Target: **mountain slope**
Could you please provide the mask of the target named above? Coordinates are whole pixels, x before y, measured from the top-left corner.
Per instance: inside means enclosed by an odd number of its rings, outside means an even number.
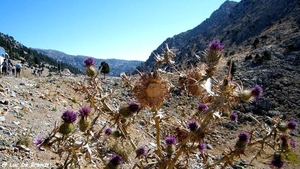
[[[101,62],[106,62],[109,64],[110,68],[110,73],[107,75],[114,76],[118,76],[123,72],[127,72],[133,69],[139,65],[143,61],[132,61],[116,59],[98,59],[94,58],[96,63],[96,67],[99,67]],[[70,55],[66,54],[62,52],[56,50],[36,49],[39,52],[48,56],[52,57],[52,58],[62,62],[65,62],[73,66],[78,68],[79,70],[84,71],[84,60],[89,57],[88,56],[76,55],[78,56]]]
[[[212,13],[212,15],[198,26],[188,31],[179,34],[165,40],[149,57],[147,61],[138,67],[139,70],[151,70],[154,66],[154,54],[158,54],[162,53],[164,44],[168,44],[170,49],[177,49],[175,60],[177,66],[184,65],[186,66],[186,63],[193,63],[197,62],[193,54],[196,53],[200,55],[199,51],[203,51],[211,40],[216,39],[220,39],[222,43],[226,46],[227,54],[246,52],[256,48],[262,48],[270,44],[274,45],[285,46],[294,45],[295,50],[299,48],[299,20],[300,15],[299,10],[299,0],[288,0],[284,1],[280,0],[243,0],[240,2],[225,1],[219,9]]]
[[[51,72],[58,72],[60,68],[62,70],[66,68],[69,69],[72,73],[76,74],[83,73],[80,70],[71,65],[67,63],[60,63],[56,60],[44,54],[39,54],[36,50],[27,47],[22,44],[14,39],[12,36],[6,35],[0,32],[0,46],[4,48],[6,52],[7,52],[12,60],[18,60],[27,65],[28,67],[33,68],[40,71],[43,71],[45,67]]]
[[[206,20],[196,27],[190,30],[179,34],[165,40],[153,53],[158,54],[162,54],[163,50],[163,46],[167,43],[170,49],[177,53],[174,59],[176,68],[181,69],[187,69],[190,65],[195,65],[201,61],[202,52],[212,40],[219,39],[225,46],[225,60],[232,59],[236,65],[237,71],[233,79],[242,83],[244,87],[251,87],[257,84],[263,87],[265,96],[250,106],[244,105],[237,107],[237,110],[246,113],[250,112],[270,117],[275,116],[279,116],[285,118],[299,119],[300,101],[300,83],[299,79],[300,73],[300,0],[241,0],[239,3],[227,1]],[[146,62],[142,64],[136,69],[150,71],[155,67],[154,54],[151,54]],[[196,53],[200,57],[200,61],[195,56]]]

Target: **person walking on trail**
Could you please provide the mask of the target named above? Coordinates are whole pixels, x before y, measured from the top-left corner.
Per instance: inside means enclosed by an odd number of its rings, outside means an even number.
[[[2,64],[2,74],[4,75],[8,74],[7,73],[8,64],[7,59],[4,59],[3,63]]]
[[[15,65],[12,65],[12,75],[15,76],[15,72],[16,68]]]
[[[19,74],[19,78],[20,76],[22,65],[19,63],[18,63],[15,65],[16,69],[16,76],[17,78]]]

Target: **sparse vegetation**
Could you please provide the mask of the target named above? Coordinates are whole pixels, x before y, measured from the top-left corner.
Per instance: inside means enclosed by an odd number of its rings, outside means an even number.
[[[213,41],[204,52],[205,64],[200,64],[188,70],[175,73],[160,71],[159,66],[152,72],[139,72],[139,78],[131,78],[122,73],[121,77],[124,87],[135,96],[129,102],[114,99],[114,91],[103,91],[97,77],[92,59],[85,60],[88,78],[77,83],[74,87],[75,91],[84,96],[86,102],[82,105],[91,105],[82,107],[79,111],[79,121],[76,113],[72,110],[66,110],[61,116],[62,122],[54,127],[51,133],[43,139],[38,139],[36,146],[40,149],[47,147],[62,158],[63,162],[57,165],[61,168],[67,168],[84,166],[111,169],[123,167],[128,168],[150,168],[169,169],[186,167],[190,168],[196,163],[204,168],[225,168],[240,160],[246,160],[245,165],[250,166],[261,155],[269,159],[269,165],[278,167],[295,157],[287,159],[283,157],[295,147],[292,136],[288,134],[297,128],[297,123],[293,121],[286,121],[279,119],[271,119],[269,125],[252,116],[248,116],[256,122],[251,124],[260,127],[245,128],[241,131],[231,131],[236,133],[236,137],[229,141],[230,145],[224,145],[215,139],[215,137],[221,138],[225,131],[216,133],[218,126],[228,123],[236,123],[239,119],[239,115],[234,113],[233,106],[252,102],[262,96],[262,88],[256,85],[251,89],[244,89],[242,85],[235,82],[231,73],[217,80],[219,62],[223,55],[223,45],[218,41]],[[173,86],[182,87],[183,99],[184,104],[173,105],[176,113],[167,111],[166,103],[178,99],[170,93]],[[173,54],[166,45],[164,54],[156,58],[158,65],[173,64]],[[221,146],[222,152],[207,150],[207,145]],[[198,106],[194,108],[194,104],[188,100],[198,100]],[[105,123],[97,124],[99,118],[106,119]],[[247,159],[243,159],[243,154],[248,154]],[[234,68],[233,61],[229,67]]]

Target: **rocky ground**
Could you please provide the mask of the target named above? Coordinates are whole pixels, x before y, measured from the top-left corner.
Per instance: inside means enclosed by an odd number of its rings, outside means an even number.
[[[50,151],[40,151],[33,145],[33,141],[39,136],[44,136],[51,131],[54,127],[55,122],[61,122],[61,115],[66,109],[77,111],[84,102],[84,97],[80,94],[75,92],[73,88],[77,82],[85,78],[82,76],[55,76],[46,77],[45,75],[39,76],[32,76],[28,70],[23,72],[22,77],[18,78],[11,76],[4,76],[0,77],[0,102],[0,168],[54,168],[60,160],[58,156]],[[267,90],[264,96],[258,103],[237,107],[241,120],[237,123],[221,123],[213,129],[212,139],[214,143],[209,145],[209,152],[220,155],[225,147],[234,144],[238,131],[252,128],[252,122],[247,121],[247,117],[242,114],[248,112],[260,120],[267,121],[268,117],[277,117],[289,119],[293,119],[299,123],[299,109],[296,108],[299,106],[299,96],[295,92],[299,91],[292,87],[289,95],[277,93],[273,94],[269,92],[268,84],[277,86],[276,91],[280,91],[285,92],[287,85],[297,87],[299,87],[299,79],[288,79],[289,74],[279,75],[283,72],[275,72],[269,73],[262,71],[262,76],[254,77],[246,76],[242,79],[247,82],[247,78],[258,78],[255,80]],[[199,103],[191,98],[188,101],[173,92],[173,98],[171,102],[167,102],[164,106],[165,111],[173,111],[175,114],[170,120],[176,120],[176,111],[179,111],[187,102],[191,104],[191,109]],[[236,163],[232,168],[269,168],[270,158],[259,158],[253,162],[253,166],[248,166],[244,164],[252,155],[245,154],[244,161]],[[103,90],[109,90],[113,86],[122,86],[122,81],[118,78],[108,76],[103,85]],[[126,91],[116,91],[114,96],[111,99],[121,100],[121,102],[132,99],[132,95]],[[136,137],[140,137],[139,132],[143,131],[141,118],[139,127],[130,129],[136,133]],[[300,144],[299,129],[291,133],[296,141]],[[277,101],[275,95],[282,95],[286,100],[277,100],[282,104],[276,107]],[[285,168],[298,168],[300,162],[286,166]],[[270,78],[270,76],[283,77],[274,83]],[[100,117],[98,122],[101,127],[105,122],[105,117]],[[202,168],[197,163],[197,158],[192,168]],[[300,156],[300,149],[298,145],[294,152]],[[258,112],[255,104],[261,106],[263,111]],[[280,112],[284,108],[292,111],[285,113]],[[288,68],[285,68],[291,73],[296,73]],[[143,143],[148,144],[146,138]],[[282,86],[281,83],[289,83]],[[251,83],[246,85],[252,86]],[[122,167],[126,168],[126,164]]]
[[[56,162],[50,159],[54,157],[48,155],[52,152],[35,151],[36,149],[33,145],[33,140],[38,136],[44,136],[51,131],[56,121],[60,121],[60,117],[63,111],[70,109],[76,109],[79,107],[76,96],[69,83],[76,81],[71,77],[64,77],[63,80],[58,77],[25,77],[17,78],[10,76],[0,77],[1,83],[0,91],[2,104],[0,105],[1,109],[0,121],[0,144],[2,153],[0,158],[2,166],[6,165],[17,165],[16,168],[21,167],[21,164],[28,165],[43,165],[52,166]]]

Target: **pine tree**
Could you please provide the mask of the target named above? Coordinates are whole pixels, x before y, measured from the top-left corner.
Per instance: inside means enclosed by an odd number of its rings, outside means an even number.
[[[99,68],[100,70],[101,68],[101,73],[103,73],[104,75],[104,80],[105,78],[105,74],[107,74],[110,72],[110,68],[108,64],[109,63],[103,62],[101,62],[101,64]]]

